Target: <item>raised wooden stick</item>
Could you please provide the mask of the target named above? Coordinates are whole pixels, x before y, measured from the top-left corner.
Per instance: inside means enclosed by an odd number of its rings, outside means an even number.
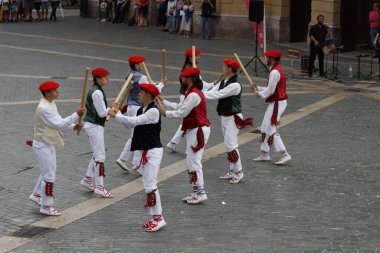
[[[252,79],[251,78],[248,73],[244,67],[244,66],[241,61],[239,57],[235,52],[234,55],[236,59],[239,63],[242,70],[249,82],[249,85],[252,85],[253,83]]]
[[[224,79],[225,75],[223,72],[218,79],[217,78],[216,83],[214,80],[214,85],[218,84],[220,82]]]
[[[193,68],[194,68],[198,67],[196,65],[196,57],[195,46],[192,46],[192,64]]]
[[[87,89],[88,79],[90,71],[90,68],[86,68],[85,71],[85,75],[82,88],[82,94],[80,107],[83,108],[85,107],[86,97],[87,93]],[[83,116],[81,116],[80,118],[79,116],[78,124],[81,125],[83,124]],[[80,133],[80,130],[77,130],[77,135],[81,134]]]
[[[145,62],[142,62],[144,70],[147,76],[149,83],[153,84],[153,81],[150,75],[146,66]]]
[[[166,50],[164,49],[162,49],[162,79],[166,79]]]
[[[118,106],[110,108],[113,110],[118,110],[120,108],[120,104],[123,103],[127,95],[128,91],[128,88],[134,74],[130,73],[122,88],[116,98],[114,102],[114,103],[118,104],[116,105]],[[109,120],[110,118],[110,116],[107,116],[106,120]],[[124,100],[123,99],[124,97]]]

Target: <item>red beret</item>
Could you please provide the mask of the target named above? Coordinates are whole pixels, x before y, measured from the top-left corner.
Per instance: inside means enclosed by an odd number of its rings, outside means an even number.
[[[141,83],[140,85],[140,89],[143,90],[148,93],[152,95],[153,99],[154,98],[160,94],[160,92],[156,86],[157,85],[151,84]]]
[[[131,56],[128,60],[130,65],[140,63],[145,61],[145,58],[139,55],[133,55],[135,56]]]
[[[47,81],[42,83],[41,83],[39,87],[39,88],[41,92],[45,92],[55,89],[59,88],[60,85],[58,83],[51,81]]]
[[[200,75],[200,70],[198,68],[194,68],[193,67],[189,68],[181,72],[180,76],[183,77],[197,76]]]
[[[185,56],[188,57],[192,57],[192,49],[187,49],[189,50],[185,51]],[[200,50],[196,49],[195,50],[195,54],[196,56],[200,54],[202,52]]]
[[[234,59],[228,58],[223,60],[225,61],[224,62],[225,64],[233,69],[238,69],[240,66],[239,62]]]
[[[92,75],[95,77],[100,77],[107,76],[111,73],[106,69],[101,67],[99,67],[92,70]]]
[[[282,56],[282,53],[280,51],[274,50],[270,50],[266,52],[265,51],[264,55],[270,58],[278,58]]]

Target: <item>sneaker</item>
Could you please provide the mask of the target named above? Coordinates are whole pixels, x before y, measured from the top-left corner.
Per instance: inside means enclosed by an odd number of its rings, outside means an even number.
[[[173,152],[177,152],[177,148],[175,143],[169,142],[171,143],[169,143],[165,146]]]
[[[103,186],[99,185],[98,185],[94,191],[94,193],[95,193],[102,196],[102,197],[109,198],[113,198],[113,194],[105,189]]]
[[[254,159],[253,160],[253,161],[258,162],[263,162],[270,161],[270,157],[268,156],[260,155],[260,156]]]
[[[50,206],[41,206],[40,211],[40,213],[50,216],[60,216],[61,214],[61,212],[60,212],[56,209]]]
[[[284,155],[286,156],[282,156],[280,160],[277,162],[274,163],[277,165],[282,165],[289,161],[290,159],[291,161],[291,156],[289,155]]]
[[[226,175],[218,177],[220,178],[218,179],[225,180],[231,180],[229,179],[233,178],[234,174],[233,172],[229,171]]]
[[[187,203],[193,205],[203,202],[203,201],[207,200],[207,196],[206,193],[201,193],[203,194],[198,194],[194,195],[191,199],[187,200]]]
[[[149,222],[147,223],[149,223],[149,227],[147,227],[146,232],[155,232],[160,230],[167,225],[167,224],[162,216],[161,218],[157,219],[153,219]]]
[[[236,173],[232,173],[234,174],[230,181],[228,181],[232,184],[236,184],[239,183],[244,176],[244,175],[242,171],[240,171]]]
[[[96,187],[91,181],[86,178],[84,179],[82,179],[80,183],[83,187],[91,191],[94,191]]]
[[[35,203],[40,206],[41,204],[41,196],[37,194],[31,194],[29,197],[29,199]]]
[[[129,172],[129,169],[127,165],[124,160],[120,159],[118,159],[115,161],[118,166],[125,171]]]
[[[193,192],[189,194],[181,200],[183,200],[183,202],[187,203],[187,201],[192,199],[192,198],[196,197],[197,194]]]

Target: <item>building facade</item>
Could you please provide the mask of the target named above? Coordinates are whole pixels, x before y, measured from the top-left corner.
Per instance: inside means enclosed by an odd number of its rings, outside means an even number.
[[[325,15],[325,24],[329,26],[333,32],[333,36],[345,45],[345,49],[350,50],[354,49],[356,45],[370,42],[369,37],[369,29],[368,16],[373,4],[374,0],[268,0],[264,0],[265,8],[265,16],[267,36],[267,40],[274,42],[306,42],[308,38],[308,30],[310,26],[316,22],[316,17],[320,14]],[[215,37],[235,39],[254,39],[252,24],[249,20],[248,9],[248,4],[249,0],[212,0],[215,6],[213,17],[213,28]],[[195,35],[199,35],[200,21],[200,5],[202,0],[191,1],[195,7],[193,28]],[[157,18],[157,5],[156,0],[150,0],[149,15],[150,24],[155,25]],[[89,16],[96,16],[96,9],[98,5],[98,0],[88,0]],[[126,20],[132,17],[136,0],[130,0],[129,15],[126,15]]]

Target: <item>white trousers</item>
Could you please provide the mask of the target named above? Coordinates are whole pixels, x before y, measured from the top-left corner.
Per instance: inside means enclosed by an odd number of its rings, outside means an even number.
[[[156,198],[156,205],[149,208],[149,215],[162,215],[162,210],[161,201],[159,192],[157,188],[157,177],[163,153],[163,148],[155,148],[148,150],[147,155],[148,161],[145,165],[141,165],[140,169],[139,169],[142,175],[145,193],[149,193],[155,190]],[[136,150],[134,156],[134,161],[138,161],[137,165],[140,164],[141,157],[143,152],[142,150]]]
[[[197,181],[195,184],[199,189],[203,189],[204,187],[204,181],[203,174],[202,165],[201,161],[204,150],[204,148],[203,148],[196,152],[193,151],[191,147],[195,147],[198,143],[197,138],[197,134],[198,128],[196,128],[189,130],[186,134],[187,147],[186,152],[187,156],[186,158],[187,166],[190,172],[194,172],[195,171],[197,175]],[[210,127],[204,126],[202,129],[204,136],[204,140],[206,146],[210,133]]]
[[[105,186],[103,181],[104,177],[99,175],[99,165],[96,165],[96,162],[104,163],[106,155],[105,155],[104,132],[104,127],[94,124],[85,121],[84,129],[89,139],[90,144],[92,152],[93,152],[93,156],[90,161],[87,168],[86,177],[95,178],[95,184],[98,185]]]
[[[239,157],[238,161],[235,163],[229,162],[230,171],[234,172],[238,172],[242,170],[241,160],[239,151],[238,150],[238,136],[239,130],[236,125],[234,118],[234,116],[222,116],[221,119],[221,126],[222,132],[224,139],[224,143],[225,149],[227,153],[231,152],[236,149],[237,153],[238,153]],[[237,115],[241,118],[243,118],[243,116],[241,113]]]
[[[131,147],[132,140],[134,129],[135,128],[131,128],[131,135],[129,139],[127,141],[122,152],[118,158],[124,161],[130,161],[130,160],[132,156],[132,152],[130,151]],[[141,106],[132,105],[128,105],[126,115],[127,116],[133,117],[136,116],[137,112],[140,107]]]
[[[45,206],[49,206],[53,205],[54,201],[53,197],[47,196],[45,188],[46,186],[46,182],[53,183],[55,182],[56,168],[56,154],[55,147],[52,145],[44,142],[33,140],[33,149],[40,168],[41,173],[39,177],[36,185],[34,189],[33,194],[40,195],[41,197],[41,205]]]
[[[273,134],[273,145],[275,152],[279,152],[287,150],[286,149],[280,136],[277,132],[276,127],[275,125],[272,125],[271,120],[275,103],[270,103],[265,113],[263,121],[261,127],[261,133],[265,133],[265,139],[261,144],[261,151],[265,152],[269,152],[270,151],[270,147],[268,144],[268,140]],[[280,118],[284,112],[287,106],[287,100],[283,100],[278,102],[279,106],[278,110],[277,121],[280,121]]]
[[[173,144],[178,145],[180,142],[184,132],[181,130],[182,126],[182,124],[181,124],[172,138],[170,142],[171,143],[175,143]]]

